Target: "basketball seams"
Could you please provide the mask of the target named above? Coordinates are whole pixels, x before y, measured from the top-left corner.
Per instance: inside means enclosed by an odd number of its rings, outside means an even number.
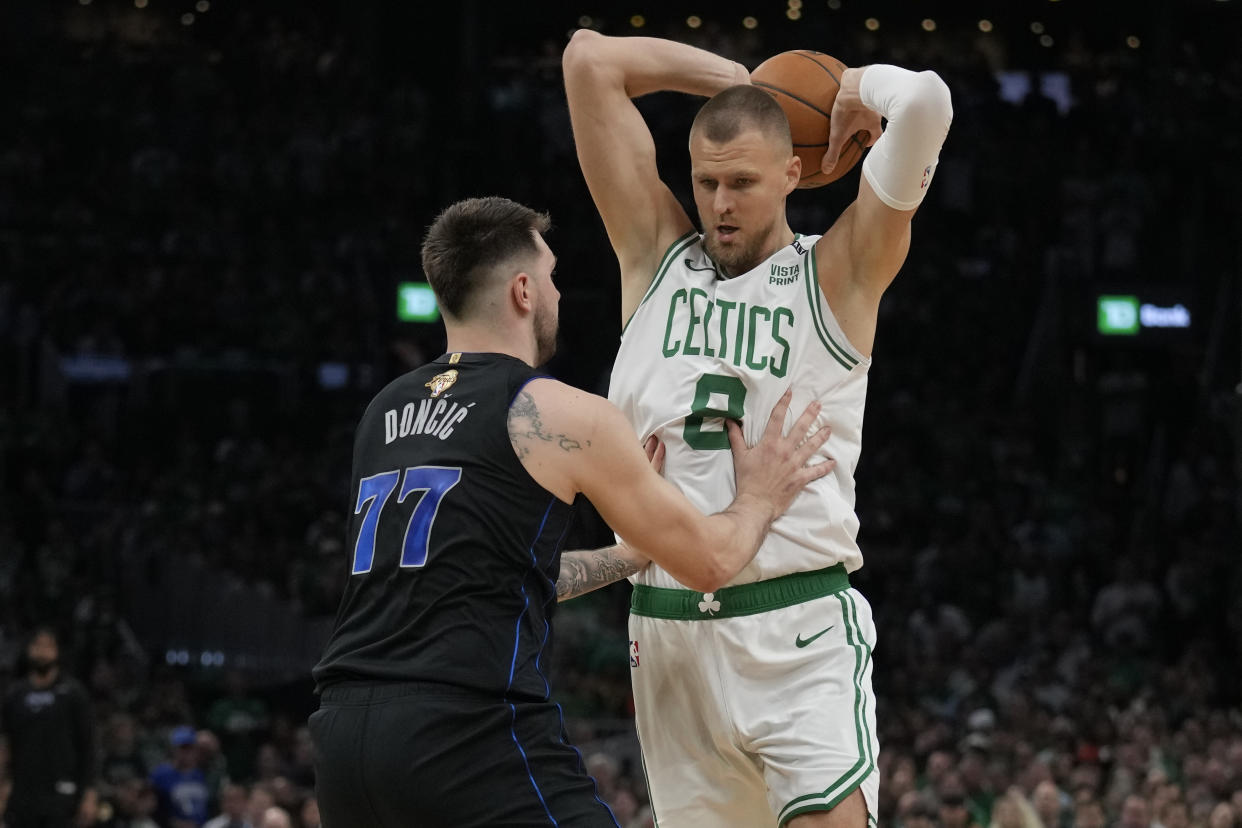
[[[752,85],[765,89],[769,94],[776,93],[782,94],[795,101],[802,104],[830,121],[831,117],[830,113],[825,111],[813,103],[797,95],[793,94],[782,88],[760,81],[756,81],[752,79]]]
[[[751,83],[768,93],[785,112],[791,127],[792,149],[802,161],[803,171],[797,184],[799,188],[819,187],[836,181],[849,172],[863,157],[869,137],[857,134],[846,137],[834,171],[825,175],[820,168],[822,156],[828,145],[833,100],[840,87],[840,74],[846,67],[842,62],[830,55],[814,50],[792,50],[770,57],[751,73]],[[831,79],[831,83],[823,82],[824,73]],[[808,66],[807,61],[816,65]]]
[[[822,63],[815,59],[812,55],[825,53],[815,52],[808,50],[797,50],[790,53],[802,59],[810,61],[827,73],[838,86],[840,86],[840,78],[830,69]]]

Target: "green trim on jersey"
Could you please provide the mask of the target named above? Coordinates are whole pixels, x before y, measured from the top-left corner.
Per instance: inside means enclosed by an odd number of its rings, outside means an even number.
[[[863,690],[862,679],[866,665],[871,660],[871,650],[861,633],[855,600],[849,592],[842,592],[837,597],[841,604],[847,644],[854,649],[856,658],[853,682],[855,689],[854,712],[859,760],[840,777],[823,791],[798,797],[788,802],[778,815],[778,825],[782,826],[792,818],[808,812],[831,810],[861,785],[868,775],[875,771],[875,759],[871,747],[871,736],[865,714],[866,695]]]
[[[766,580],[724,588],[712,593],[635,584],[632,593],[631,612],[636,615],[666,619],[687,621],[721,619],[756,614],[795,605],[848,590],[850,585],[845,565],[840,563],[827,568],[806,572],[798,572]]]
[[[698,237],[698,232],[692,229],[672,243],[666,250],[659,264],[648,289],[634,312],[624,325],[621,333],[622,338],[630,323],[641,308],[655,292],[663,278],[672,264],[684,249]]]
[[[829,331],[825,318],[818,278],[817,263],[813,244],[804,256],[804,265],[807,276],[805,283],[812,317],[816,331],[829,354],[848,371],[853,369],[859,362],[848,350],[837,343]]]

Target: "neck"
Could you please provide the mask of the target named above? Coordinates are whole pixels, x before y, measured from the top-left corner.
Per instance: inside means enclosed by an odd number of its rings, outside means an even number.
[[[736,272],[722,264],[716,263],[727,278],[731,279],[748,272],[794,241],[795,235],[786,222],[782,221],[781,225],[770,233],[767,240],[760,250],[754,261],[748,262],[738,268]]]
[[[795,234],[791,229],[786,222],[782,221],[779,228],[775,229],[768,242],[764,247],[761,257],[753,266],[756,266],[770,257],[783,248],[791,244],[795,238]]]
[[[532,366],[537,365],[538,355],[533,331],[507,326],[487,327],[477,323],[450,323],[446,321],[446,352],[485,353],[496,353],[508,355],[521,360]]]

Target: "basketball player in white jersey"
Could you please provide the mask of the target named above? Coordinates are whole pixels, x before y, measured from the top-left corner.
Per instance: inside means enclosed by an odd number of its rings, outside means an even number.
[[[912,218],[928,187],[953,114],[948,89],[936,74],[883,65],[846,70],[840,80],[824,169],[830,171],[847,137],[864,128],[878,138],[865,160],[857,198],[822,235],[798,235],[787,223],[784,202],[803,174],[784,114],[741,65],[684,44],[649,38],[611,38],[586,30],[575,33],[563,57],[565,85],[580,164],[620,265],[623,333],[609,394],[643,437],[658,436],[666,448],[665,475],[703,511],[717,510],[730,501],[733,483],[725,418],[742,420],[752,442],[785,388],[794,388],[794,411],[816,398],[833,433],[821,452],[837,461],[833,473],[809,486],[774,524],[755,559],[724,588],[705,594],[688,589],[654,563],[636,575],[630,624],[632,674],[639,732],[655,818],[661,828],[864,826],[874,821],[879,782],[871,656],[875,634],[869,605],[847,580],[863,563],[856,536],[853,475],[859,457],[865,393],[879,301],[908,254]],[[661,89],[708,96],[688,136],[698,231],[657,172],[654,140],[632,99]]]

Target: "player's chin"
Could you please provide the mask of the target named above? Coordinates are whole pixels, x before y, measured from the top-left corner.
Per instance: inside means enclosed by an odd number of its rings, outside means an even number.
[[[717,231],[713,230],[709,235],[705,246],[713,259],[719,262],[727,258],[731,258],[738,248],[738,232],[733,232],[727,240],[722,239]]]

